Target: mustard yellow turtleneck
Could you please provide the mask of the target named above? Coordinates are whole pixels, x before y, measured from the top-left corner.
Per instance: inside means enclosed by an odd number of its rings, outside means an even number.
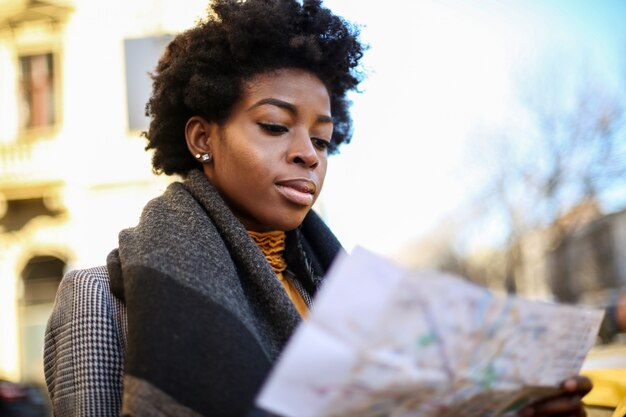
[[[308,308],[302,297],[292,282],[283,275],[283,271],[288,267],[283,256],[285,248],[285,242],[286,234],[282,231],[256,232],[252,231],[248,231],[248,233],[262,251],[283,287],[286,293],[293,303],[300,315],[303,317],[308,313]]]

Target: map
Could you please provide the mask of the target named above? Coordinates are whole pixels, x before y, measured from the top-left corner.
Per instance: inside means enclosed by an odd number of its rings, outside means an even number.
[[[566,378],[577,374],[587,353],[593,345],[604,313],[597,309],[530,300],[492,292],[459,277],[436,271],[410,271],[357,246],[351,255],[343,255],[334,264],[323,287],[317,296],[311,313],[293,335],[257,399],[257,406],[285,417],[493,417],[511,415],[528,403],[559,392],[558,385]]]

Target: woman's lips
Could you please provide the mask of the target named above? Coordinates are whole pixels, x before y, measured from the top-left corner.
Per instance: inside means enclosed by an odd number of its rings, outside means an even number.
[[[313,202],[313,200],[316,189],[315,183],[307,179],[294,179],[292,180],[286,180],[275,183],[277,189],[286,199],[295,204],[305,206],[310,206]]]

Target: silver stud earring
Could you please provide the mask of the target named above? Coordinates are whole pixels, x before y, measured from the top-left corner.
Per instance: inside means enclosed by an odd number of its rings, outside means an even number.
[[[200,159],[203,162],[210,162],[211,160],[211,155],[207,153],[201,154],[199,154],[199,153],[195,155],[196,159]]]

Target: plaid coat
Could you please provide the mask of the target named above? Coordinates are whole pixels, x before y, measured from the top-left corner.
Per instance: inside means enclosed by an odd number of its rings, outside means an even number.
[[[63,279],[58,290],[55,306],[47,326],[44,350],[44,366],[46,381],[56,417],[74,416],[97,417],[120,416],[123,368],[127,331],[126,310],[124,304],[111,293],[106,266],[94,268],[69,272]]]

